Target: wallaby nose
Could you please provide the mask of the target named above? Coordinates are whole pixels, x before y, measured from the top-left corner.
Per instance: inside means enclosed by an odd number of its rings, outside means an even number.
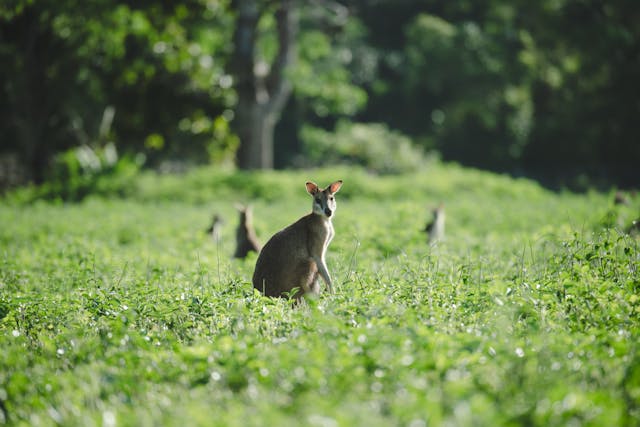
[[[325,208],[325,210],[324,211],[327,217],[331,217],[332,213],[332,212],[329,208]]]

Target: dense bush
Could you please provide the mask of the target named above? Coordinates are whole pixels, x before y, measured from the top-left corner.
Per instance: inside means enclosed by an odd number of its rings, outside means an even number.
[[[40,186],[30,187],[18,190],[9,196],[25,201],[29,201],[42,198],[47,199],[59,199],[65,201],[79,201],[92,194],[97,195],[116,195],[123,196],[131,193],[134,186],[133,181],[140,171],[141,161],[127,156],[120,157],[114,144],[108,142],[105,146],[93,148],[87,145],[70,149],[55,156],[51,170],[46,182]]]
[[[305,162],[315,166],[326,166],[344,164],[354,164],[362,166],[370,171],[383,174],[395,174],[414,171],[425,164],[426,159],[422,151],[413,145],[408,137],[398,132],[390,130],[387,126],[381,123],[362,124],[345,121],[339,121],[334,132],[330,132],[308,126],[303,128],[302,136],[305,152]]]

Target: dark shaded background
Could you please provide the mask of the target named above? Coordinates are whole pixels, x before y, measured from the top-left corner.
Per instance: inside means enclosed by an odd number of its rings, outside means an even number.
[[[310,158],[314,142],[305,139],[303,129],[333,130],[338,122],[377,123],[409,137],[416,147],[438,153],[443,160],[533,178],[552,188],[636,187],[640,186],[640,2],[633,0],[571,0],[513,1],[357,0],[336,2],[319,0],[300,3],[299,61],[289,75],[296,87],[276,128],[275,167],[284,168],[301,164],[300,159]],[[119,163],[177,171],[190,165],[232,163],[239,142],[230,125],[236,99],[227,69],[233,48],[234,2],[194,0],[184,2],[128,1],[13,0],[0,7],[0,188],[44,182],[98,170],[128,170]],[[261,23],[257,54],[268,63],[276,42],[273,23],[267,12]],[[271,7],[269,1],[255,1],[258,7]]]

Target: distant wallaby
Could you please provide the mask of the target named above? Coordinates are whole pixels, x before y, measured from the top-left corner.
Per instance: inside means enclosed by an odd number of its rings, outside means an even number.
[[[617,205],[629,205],[630,203],[629,197],[624,193],[621,191],[617,191],[614,195],[614,204]]]
[[[331,183],[326,189],[321,189],[313,182],[306,182],[307,192],[313,197],[312,212],[275,234],[264,246],[258,257],[253,276],[253,283],[254,287],[268,296],[278,297],[285,296],[295,288],[299,288],[295,296],[298,301],[304,294],[319,294],[320,290],[319,277],[323,279],[329,292],[333,292],[331,278],[326,265],[325,257],[328,246],[334,235],[332,219],[336,209],[336,203],[334,195],[342,187],[342,180]]]
[[[427,241],[429,244],[433,244],[443,239],[445,231],[445,214],[444,205],[441,203],[438,207],[432,210],[433,219],[424,227],[426,229],[422,230],[428,234]]]
[[[213,214],[212,223],[206,231],[212,238],[216,242],[220,242],[220,236],[222,225],[225,223],[221,216],[217,214]]]
[[[251,206],[245,206],[240,205],[236,206],[239,212],[239,223],[236,232],[236,240],[237,244],[234,256],[236,258],[245,258],[250,251],[259,252],[261,247],[256,236],[253,226],[252,217],[252,211]]]
[[[639,218],[631,222],[631,224],[627,229],[627,233],[631,235],[636,237],[640,236],[640,216]]]

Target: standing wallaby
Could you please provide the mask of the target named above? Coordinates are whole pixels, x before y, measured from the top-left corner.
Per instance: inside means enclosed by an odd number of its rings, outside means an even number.
[[[627,195],[621,191],[617,191],[614,195],[614,205],[629,205],[630,201]]]
[[[211,226],[205,231],[209,234],[216,243],[220,241],[221,231],[222,225],[225,223],[221,216],[216,213],[213,215],[212,222]]]
[[[425,229],[423,231],[427,233],[428,236],[427,241],[429,244],[433,244],[443,239],[445,231],[445,214],[444,205],[441,203],[438,207],[432,210],[433,219],[425,226]]]
[[[239,223],[236,232],[236,250],[234,254],[234,258],[245,258],[250,251],[259,252],[261,247],[253,228],[252,215],[252,211],[251,206],[245,206],[240,205],[236,206],[239,212]]]
[[[298,301],[305,294],[319,294],[320,289],[319,276],[323,279],[329,292],[333,292],[331,278],[325,262],[326,250],[334,235],[334,231],[331,219],[336,209],[336,203],[334,195],[342,187],[342,180],[331,183],[326,189],[321,189],[313,182],[306,182],[307,192],[313,197],[312,212],[275,234],[264,246],[258,257],[253,276],[253,286],[267,296],[279,297],[285,296],[295,288],[299,288],[295,296]]]
[[[640,216],[639,218],[631,222],[631,224],[627,229],[627,233],[634,236],[640,236]]]

